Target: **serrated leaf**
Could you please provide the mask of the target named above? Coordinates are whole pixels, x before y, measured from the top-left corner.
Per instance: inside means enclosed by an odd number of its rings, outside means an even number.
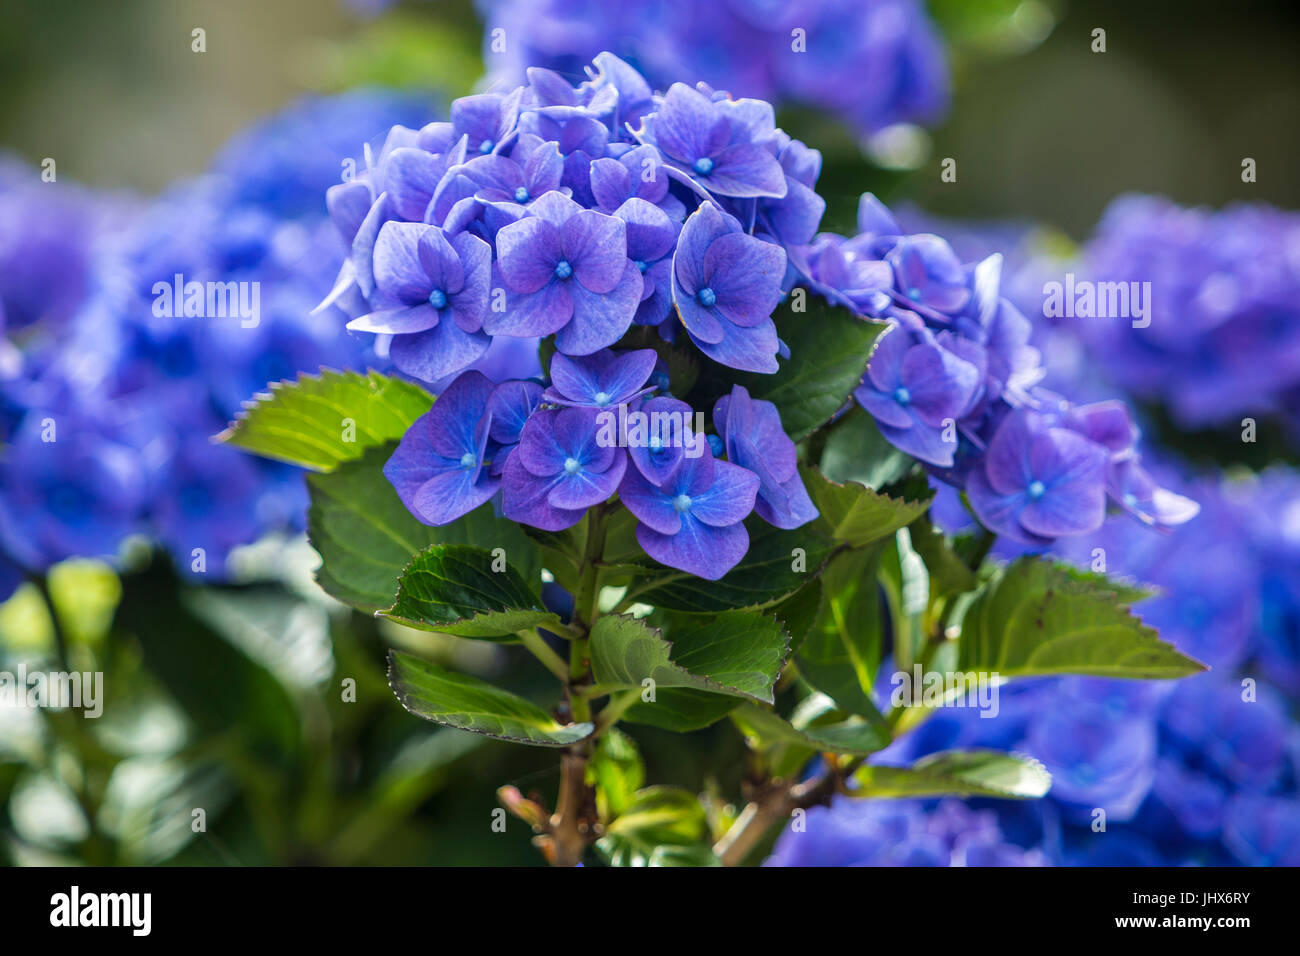
[[[777,744],[791,744],[811,750],[864,755],[884,749],[892,741],[889,731],[882,721],[855,716],[841,721],[798,728],[773,711],[751,704],[744,704],[732,712],[732,718],[761,746],[771,746]]]
[[[441,527],[426,526],[411,515],[381,471],[396,445],[390,444],[368,450],[361,460],[345,463],[331,473],[307,475],[311,504],[308,516],[308,538],[323,560],[315,576],[323,589],[338,600],[368,612],[390,608],[397,594],[399,580],[412,556],[433,544],[463,544],[504,548],[508,562],[522,573],[528,582],[539,582],[540,558],[537,546],[524,534],[521,526],[495,515],[490,506],[482,506],[452,524]]]
[[[645,567],[634,587],[638,601],[655,607],[690,613],[715,613],[732,609],[757,609],[779,602],[816,577],[836,547],[824,534],[810,526],[792,530],[776,529],[755,517],[745,522],[750,535],[750,546],[746,555],[734,569],[717,582],[657,565]]]
[[[439,724],[503,740],[543,747],[564,747],[590,736],[595,727],[591,722],[562,725],[541,708],[527,700],[479,679],[449,671],[433,663],[403,652],[389,651],[389,683],[402,706],[413,714]]]
[[[1150,679],[1178,678],[1206,670],[1205,665],[1180,653],[1127,610],[1127,587],[1111,590],[1091,576],[1080,576],[1069,569],[1040,558],[1025,557],[1000,570],[962,618],[958,662],[962,671],[995,672],[1004,677],[1061,674]]]
[[[420,415],[428,411],[434,398],[417,385],[372,371],[367,374],[325,369],[320,375],[300,374],[296,382],[271,383],[270,390],[255,397],[217,439],[254,453],[317,471],[331,471],[343,462],[359,459],[368,449],[400,438]]]
[[[611,687],[640,688],[645,679],[653,680],[656,688],[683,688],[772,702],[774,685],[788,651],[788,634],[773,617],[740,611],[724,612],[707,621],[693,621],[672,631],[672,641],[665,638],[661,630],[631,616],[608,615],[598,618],[590,634],[589,651],[595,683]]]
[[[556,614],[543,608],[540,599],[508,563],[500,562],[488,551],[463,545],[432,545],[412,558],[401,577],[395,602],[380,614],[385,617],[411,627],[474,638],[499,638],[514,635],[517,631],[542,626],[559,627],[560,621]]]
[[[720,866],[708,843],[709,831],[706,812],[695,795],[679,788],[658,786],[641,790],[636,794],[623,814],[607,827],[605,836],[596,842],[596,850],[611,866]]]
[[[851,551],[836,555],[821,577],[822,597],[816,618],[795,658],[800,673],[810,685],[830,697],[843,710],[874,720],[880,719],[880,714],[869,696],[882,651],[882,616],[877,579],[879,551],[874,549]]]
[[[842,541],[853,547],[862,547],[887,537],[925,513],[930,503],[930,496],[909,500],[874,491],[854,480],[842,484],[831,481],[814,468],[802,466],[800,471],[811,498],[821,513],[818,523],[834,540]]]
[[[972,750],[940,752],[926,757],[909,767],[863,766],[853,774],[854,796],[878,798],[885,797],[925,797],[947,795],[970,797],[978,796],[1017,799],[1030,799],[1044,796],[1050,788],[1051,776],[1041,763],[1029,757],[993,751]]]
[[[815,579],[802,587],[792,595],[771,608],[771,612],[784,626],[790,637],[790,648],[791,654],[795,653],[805,640],[817,617],[823,597],[823,589],[819,579]]]

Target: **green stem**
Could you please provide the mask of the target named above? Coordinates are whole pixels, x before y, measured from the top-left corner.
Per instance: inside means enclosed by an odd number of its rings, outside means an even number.
[[[598,737],[608,731],[630,707],[636,704],[641,699],[641,689],[633,688],[614,695],[598,715],[594,735]]]
[[[527,628],[517,632],[524,647],[528,650],[549,670],[562,681],[568,683],[570,676],[570,665],[555,651],[548,645],[535,628]]]

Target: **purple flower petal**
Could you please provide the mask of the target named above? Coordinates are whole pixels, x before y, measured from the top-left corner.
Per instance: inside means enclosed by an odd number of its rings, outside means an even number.
[[[738,523],[719,528],[709,526],[687,515],[683,518],[681,530],[675,534],[664,534],[645,524],[639,524],[636,533],[638,541],[647,554],[664,565],[682,570],[708,580],[718,580],[738,564],[748,550],[749,537],[744,525]]]

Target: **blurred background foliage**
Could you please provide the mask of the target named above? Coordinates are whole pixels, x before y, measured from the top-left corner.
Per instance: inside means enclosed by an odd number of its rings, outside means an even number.
[[[236,585],[200,588],[181,579],[162,555],[140,546],[122,574],[94,561],[68,561],[0,606],[0,670],[53,667],[104,672],[110,707],[98,721],[47,709],[0,708],[0,860],[13,864],[540,864],[525,825],[511,818],[503,834],[491,830],[496,788],[506,783],[552,796],[559,771],[553,754],[425,725],[402,711],[386,686],[384,650],[401,645],[536,697],[550,682],[533,657],[513,648],[407,631],[342,608],[310,582],[315,556],[302,541],[270,541],[244,550]],[[939,216],[1018,218],[1059,230],[1061,245],[1083,238],[1116,193],[1156,191],[1188,205],[1248,199],[1300,206],[1300,123],[1261,122],[1300,100],[1300,6],[1292,2],[989,0],[930,0],[951,50],[955,94],[946,122],[903,143],[864,144],[822,115],[782,112],[781,125],[825,152],[826,227],[850,232],[860,192],[907,198]],[[6,0],[0,42],[0,143],[34,163],[55,156],[60,175],[98,187],[152,194],[176,179],[200,173],[229,137],[304,93],[376,85],[426,90],[442,102],[469,91],[482,73],[481,26],[469,0],[409,0],[374,15],[342,0]],[[652,781],[735,795],[744,770],[741,744],[727,724],[684,738],[638,726],[636,735]],[[1258,160],[1258,183],[1242,184],[1239,173],[1245,155]],[[937,162],[957,158],[957,183],[940,182]],[[1094,27],[1107,30],[1107,53],[1089,52]],[[207,53],[191,52],[191,30],[205,29]],[[206,829],[196,833],[195,809],[204,810]]]

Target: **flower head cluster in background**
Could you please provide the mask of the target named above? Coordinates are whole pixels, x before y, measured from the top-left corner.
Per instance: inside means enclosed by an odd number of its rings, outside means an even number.
[[[417,110],[414,98],[365,92],[308,101],[248,131],[217,158],[210,175],[178,184],[154,201],[133,200],[40,180],[40,169],[6,167],[0,247],[5,267],[0,294],[6,318],[6,349],[0,377],[0,436],[6,443],[0,463],[0,556],[10,588],[21,570],[36,572],[71,556],[114,556],[129,535],[142,534],[165,543],[185,570],[221,578],[229,550],[274,531],[301,527],[306,499],[297,472],[210,443],[248,397],[274,381],[322,366],[357,367],[367,363],[366,345],[330,316],[310,317],[342,258],[320,197],[363,141]]]
[[[1196,429],[1238,423],[1243,416],[1284,419],[1300,433],[1300,419],[1295,410],[1300,391],[1300,215],[1259,204],[1238,204],[1219,211],[1183,207],[1158,196],[1122,196],[1110,205],[1082,253],[1076,271],[1092,282],[1151,283],[1149,327],[1133,328],[1123,320],[1063,319],[1112,381],[1137,398],[1162,404],[1179,427]]]
[[[485,20],[484,58],[493,87],[504,88],[522,83],[526,67],[539,66],[579,79],[584,66],[602,51],[611,51],[636,66],[660,90],[687,76],[739,95],[767,100],[780,106],[797,104],[831,114],[862,135],[899,123],[929,124],[938,120],[948,105],[949,77],[942,40],[919,0],[725,0],[704,4],[689,0],[628,0],[614,4],[597,0],[478,0]]]

